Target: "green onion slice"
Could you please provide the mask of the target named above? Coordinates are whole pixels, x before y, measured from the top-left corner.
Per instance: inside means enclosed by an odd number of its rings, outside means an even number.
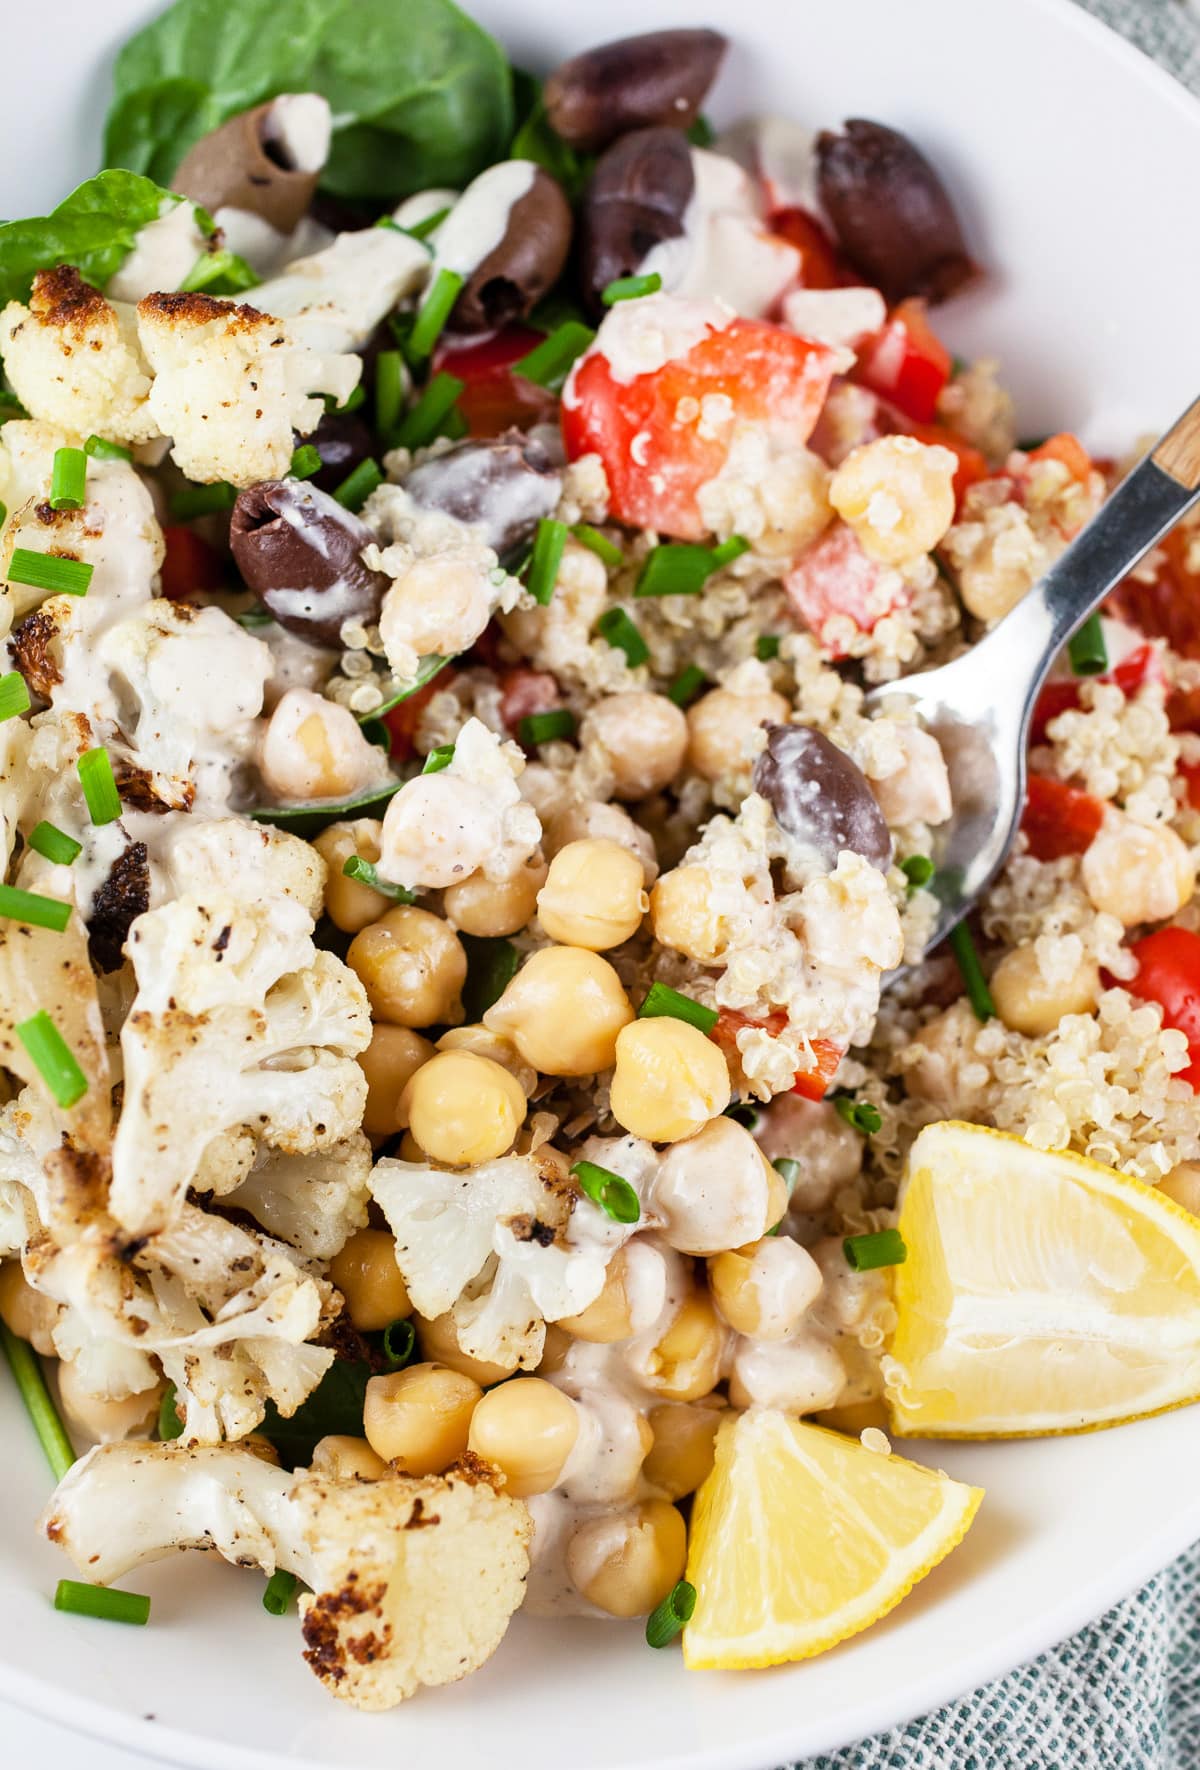
[[[313,444],[304,444],[293,452],[289,470],[292,477],[299,479],[308,479],[320,471],[323,464],[319,451]]]
[[[61,1480],[76,1460],[75,1453],[49,1391],[38,1356],[27,1342],[15,1336],[4,1323],[0,1321],[0,1342],[19,1392],[56,1481]]]
[[[407,888],[381,879],[375,864],[358,855],[349,856],[343,866],[343,875],[362,884],[399,903],[408,904],[415,902],[416,894]]]
[[[62,900],[0,884],[0,918],[13,920],[29,926],[38,926],[62,933],[71,917],[72,905]]]
[[[16,1025],[15,1032],[52,1096],[60,1107],[69,1108],[75,1105],[88,1090],[87,1080],[75,1057],[49,1014],[41,1009],[35,1015]]]
[[[596,335],[593,329],[578,321],[567,319],[513,366],[513,373],[535,384],[555,392],[561,391],[573,364],[591,345]]]
[[[901,870],[909,881],[910,888],[915,889],[925,886],[932,880],[935,870],[934,863],[930,857],[923,855],[913,855],[900,862]]]
[[[663,1648],[673,1641],[693,1615],[697,1597],[696,1586],[682,1579],[648,1617],[645,1628],[645,1639],[652,1648]]]
[[[629,1224],[639,1221],[641,1213],[640,1202],[634,1187],[624,1178],[597,1164],[582,1160],[572,1165],[570,1172],[577,1177],[584,1194],[617,1223]]]
[[[730,1118],[747,1130],[753,1133],[758,1126],[762,1117],[762,1110],[754,1101],[748,1100],[736,1101],[724,1110],[723,1116]]]
[[[94,569],[92,564],[74,559],[18,547],[14,548],[7,571],[8,580],[55,593],[81,596],[86,594]]]
[[[295,1575],[282,1569],[277,1569],[270,1578],[264,1590],[262,1600],[263,1608],[272,1616],[283,1616],[289,1608],[296,1591],[298,1581]]]
[[[834,1097],[833,1103],[837,1112],[842,1119],[855,1130],[864,1135],[871,1134],[880,1130],[882,1123],[882,1117],[877,1107],[870,1102],[856,1101],[849,1095],[839,1094]]]
[[[643,297],[660,291],[662,287],[662,278],[658,272],[641,275],[634,275],[618,278],[609,283],[602,292],[601,299],[604,306],[611,307],[624,300]]]
[[[417,359],[425,359],[431,354],[457,300],[464,282],[461,273],[442,267],[418,309],[409,342],[410,354]]]
[[[518,733],[520,742],[528,749],[547,742],[570,738],[574,734],[576,726],[575,716],[569,709],[559,708],[529,715],[519,720]]]
[[[28,838],[29,846],[54,864],[70,866],[82,851],[82,844],[49,822],[41,821],[35,827]]]
[[[724,567],[750,550],[750,542],[743,537],[735,534],[710,551],[715,568]]]
[[[181,1436],[185,1428],[176,1407],[176,1385],[169,1382],[161,1398],[158,1414],[157,1426],[158,1436],[161,1441],[168,1442]]]
[[[427,384],[417,402],[405,416],[394,433],[395,445],[414,450],[431,443],[438,435],[446,432],[457,401],[465,389],[465,382],[448,373],[439,371]]]
[[[522,957],[514,944],[506,938],[472,936],[462,933],[457,936],[467,955],[468,968],[467,979],[462,991],[462,1002],[467,1024],[476,1024],[501,996],[519,969]]]
[[[169,501],[170,514],[173,520],[181,522],[188,521],[232,509],[237,499],[237,489],[227,482],[217,482],[210,485],[191,484],[172,495]]]
[[[706,673],[694,664],[685,667],[676,677],[668,689],[668,698],[680,708],[684,708],[692,702],[703,688],[707,680]]]
[[[893,1227],[881,1231],[844,1238],[843,1247],[846,1260],[853,1271],[861,1272],[904,1263],[907,1257],[907,1248],[898,1230]]]
[[[1075,676],[1090,676],[1104,673],[1109,667],[1107,647],[1099,611],[1094,611],[1068,642],[1068,656]]]
[[[121,803],[114,777],[110,758],[104,747],[97,747],[84,753],[77,761],[77,770],[82,786],[91,822],[95,826],[102,826],[117,820],[121,814]]]
[[[144,1625],[149,1621],[151,1601],[148,1596],[128,1592],[114,1588],[96,1586],[68,1579],[60,1579],[56,1589],[53,1607],[59,1611],[135,1625]]]
[[[370,496],[383,482],[384,476],[377,462],[371,457],[358,464],[342,483],[333,492],[334,499],[351,512],[358,512]]]
[[[92,434],[85,440],[84,451],[86,455],[98,460],[119,460],[128,463],[132,461],[132,451],[127,447]]]
[[[778,658],[780,646],[780,636],[776,634],[763,634],[756,639],[755,653],[758,660],[765,662]]]
[[[0,676],[0,722],[27,711],[32,704],[27,685],[19,672],[13,671]]]
[[[53,511],[82,509],[86,501],[87,457],[83,449],[72,447],[61,447],[56,450],[53,460],[51,486],[49,502]]]
[[[416,1331],[410,1319],[403,1318],[392,1321],[383,1331],[382,1340],[383,1355],[392,1369],[399,1369],[411,1360],[416,1344]]]
[[[585,522],[572,526],[571,533],[580,543],[598,556],[607,567],[615,569],[622,565],[624,557],[620,548],[599,530]]]
[[[538,524],[525,583],[526,588],[537,603],[543,606],[548,605],[553,596],[558,572],[569,531],[566,524],[553,518],[542,518]]]
[[[417,240],[424,241],[438,228],[451,212],[449,205],[438,208],[426,217],[406,227],[400,227],[399,231],[405,232]]]
[[[720,1013],[655,980],[650,987],[638,1011],[638,1018],[669,1017],[684,1021],[695,1027],[707,1036],[717,1024]]]
[[[995,1016],[995,1006],[968,926],[965,921],[959,923],[950,933],[949,942],[957,962],[970,1003],[978,1019],[984,1021]]]
[[[376,428],[385,436],[390,435],[400,421],[405,392],[405,371],[403,355],[399,350],[386,350],[380,352],[376,362],[374,391]]]
[[[443,771],[449,766],[453,759],[456,746],[452,743],[438,746],[428,753],[422,770],[422,774],[431,774]]]
[[[699,594],[714,569],[712,551],[692,543],[665,543],[654,548],[647,557],[639,574],[634,594],[638,597],[654,597],[682,594]]]
[[[638,628],[624,610],[617,606],[605,611],[597,623],[597,630],[610,646],[622,650],[630,667],[634,668],[646,662],[650,655],[649,648]]]
[[[332,395],[323,395],[326,412],[343,415],[357,410],[365,401],[365,390],[360,380],[343,402],[339,404]]]
[[[801,1164],[798,1159],[789,1157],[779,1157],[774,1160],[772,1164],[785,1183],[788,1189],[789,1198],[799,1176]]]

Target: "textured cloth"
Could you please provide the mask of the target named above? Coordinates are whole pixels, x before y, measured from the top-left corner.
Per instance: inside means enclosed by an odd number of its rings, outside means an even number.
[[[830,1755],[812,1759],[795,1770],[1200,1770],[1200,1548],[1199,1544],[1145,1587],[1076,1635],[1029,1664],[933,1714]],[[1082,0],[1088,9],[1200,92],[1200,0]]]

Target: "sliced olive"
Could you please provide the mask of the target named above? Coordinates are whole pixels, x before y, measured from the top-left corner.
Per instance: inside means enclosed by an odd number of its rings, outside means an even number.
[[[194,144],[178,167],[171,187],[213,213],[226,206],[256,214],[282,233],[291,233],[308,210],[315,194],[320,167],[305,168],[292,162],[285,142],[272,127],[279,100],[272,100],[236,115]]]
[[[577,148],[594,153],[623,134],[650,125],[668,125],[684,131],[694,123],[728,46],[726,37],[710,29],[679,29],[652,32],[615,41],[585,52],[560,65],[545,82],[543,98],[548,120],[558,136]]]
[[[561,493],[561,477],[546,451],[533,439],[514,429],[492,438],[469,439],[424,462],[407,476],[404,489],[422,506],[441,511],[482,528],[488,544],[505,560],[531,539],[539,521],[553,513]]]
[[[663,127],[642,129],[622,137],[601,157],[585,195],[581,219],[580,277],[586,306],[595,317],[603,316],[602,291],[615,279],[636,274],[650,251],[663,241],[683,235],[685,213],[694,191],[695,177],[689,144],[678,130]]]
[[[339,648],[342,625],[349,620],[367,625],[376,622],[390,581],[385,575],[367,569],[360,555],[375,539],[368,527],[323,491],[307,482],[265,481],[240,492],[231,516],[230,546],[244,580],[280,625],[316,646]]]
[[[891,865],[892,841],[884,816],[868,782],[853,760],[819,731],[800,725],[767,725],[767,745],[755,764],[752,787],[769,802],[779,826],[797,843],[812,850],[825,868],[832,871],[842,850],[851,849],[883,872]]]
[[[326,412],[314,432],[297,441],[316,448],[322,460],[322,468],[312,475],[308,483],[330,492],[334,491],[360,463],[372,455],[375,447],[370,429],[357,413]]]
[[[936,171],[914,144],[900,132],[868,120],[850,119],[841,135],[822,131],[817,142],[819,195],[843,250],[858,271],[892,303],[919,295],[935,303],[947,298],[978,273],[968,253],[953,205]]]
[[[566,262],[572,238],[572,211],[561,186],[543,168],[537,167],[528,190],[511,206],[503,239],[470,272],[454,308],[451,323],[455,330],[465,332],[492,331],[526,315],[558,280]]]

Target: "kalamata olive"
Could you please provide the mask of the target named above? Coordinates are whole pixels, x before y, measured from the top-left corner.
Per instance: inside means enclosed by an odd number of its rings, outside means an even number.
[[[933,166],[906,136],[888,127],[860,118],[846,122],[843,135],[822,131],[817,142],[819,195],[843,250],[858,271],[892,303],[919,295],[934,303],[947,299],[978,272],[968,253],[951,200]]]
[[[297,447],[307,444],[316,448],[323,463],[322,468],[309,479],[309,483],[329,492],[335,491],[354,469],[374,453],[374,443],[370,429],[357,412],[347,413],[326,412],[311,435],[297,439]]]
[[[470,333],[495,330],[527,314],[557,281],[565,265],[571,241],[573,223],[570,206],[560,184],[541,167],[535,167],[529,185],[510,207],[503,237],[469,272],[449,322],[455,331]]]
[[[561,477],[541,444],[517,430],[510,430],[491,438],[468,439],[418,466],[405,478],[405,490],[422,506],[440,511],[481,527],[488,543],[503,560],[529,541],[541,519],[552,514],[561,495]]]
[[[819,731],[800,725],[767,725],[767,745],[754,766],[752,787],[769,802],[779,826],[796,842],[812,850],[825,868],[832,871],[842,850],[850,849],[884,872],[892,859],[892,840],[882,812],[867,780],[852,759]]]
[[[600,297],[605,287],[615,279],[636,273],[649,252],[662,241],[679,237],[684,231],[684,215],[694,191],[695,177],[689,144],[677,130],[662,127],[639,130],[621,137],[600,159],[585,195],[581,219],[580,275],[585,304],[596,318],[605,313]]]
[[[230,545],[241,575],[280,625],[316,646],[341,647],[341,626],[349,620],[367,625],[377,621],[389,578],[365,567],[360,554],[375,538],[364,524],[325,492],[308,483],[265,481],[240,492],[231,516]]]
[[[654,31],[601,45],[561,64],[544,83],[543,99],[549,124],[562,139],[587,152],[599,151],[624,133],[650,125],[669,125],[684,131],[695,122],[702,102],[716,75],[727,46],[727,38],[709,28]]]
[[[214,213],[225,206],[256,214],[282,233],[291,233],[309,208],[329,146],[330,114],[327,102],[315,94],[286,94],[234,116],[193,145],[177,169],[171,187]]]

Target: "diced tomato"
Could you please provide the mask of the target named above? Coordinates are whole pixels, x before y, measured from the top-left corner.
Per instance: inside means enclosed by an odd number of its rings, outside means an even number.
[[[456,673],[448,664],[417,691],[382,716],[390,734],[390,756],[399,761],[410,760],[415,753],[414,738],[422,711],[434,694],[447,687]]]
[[[983,454],[946,426],[908,421],[903,426],[904,432],[927,444],[946,448],[956,455],[958,461],[953,482],[957,508],[961,508],[962,502],[969,488],[988,477],[989,471],[988,464]]]
[[[472,436],[493,436],[514,425],[523,428],[553,418],[557,399],[552,392],[513,374],[513,366],[543,340],[543,334],[525,326],[512,326],[479,342],[457,343],[452,339],[440,345],[433,359],[433,370],[450,373],[465,382],[465,390],[457,402]]]
[[[500,679],[500,714],[506,728],[514,736],[521,720],[527,716],[562,706],[562,690],[552,674],[523,667],[516,667],[504,671]]]
[[[830,236],[822,225],[808,210],[797,207],[787,207],[773,211],[768,220],[769,229],[795,248],[800,253],[801,263],[798,285],[807,289],[829,289],[843,286],[852,280]]]
[[[604,325],[594,346],[577,364],[562,410],[563,433],[569,458],[598,452],[607,472],[612,514],[620,521],[686,540],[702,541],[709,531],[698,510],[697,493],[725,467],[736,423],[759,424],[795,449],[808,441],[830,384],[837,357],[829,347],[763,321],[735,318],[656,370],[618,381],[604,352]],[[675,315],[666,304],[654,316],[668,329]],[[651,297],[658,302],[674,304],[673,297]]]
[[[1188,1042],[1190,1065],[1181,1074],[1193,1089],[1200,1089],[1200,935],[1182,928],[1171,927],[1161,929],[1132,944],[1131,950],[1139,965],[1134,979],[1125,987],[1142,999],[1156,1002],[1162,1007],[1164,1025],[1183,1032]]]
[[[844,523],[836,523],[796,561],[783,578],[784,590],[794,611],[834,658],[847,654],[835,627],[826,630],[831,620],[848,618],[861,631],[870,633],[883,616],[906,604],[907,592],[895,573],[887,573],[865,553],[853,531]]]
[[[1033,461],[1055,460],[1065,466],[1072,478],[1082,485],[1086,485],[1093,470],[1092,458],[1072,433],[1057,433],[1029,453],[1028,460]]]
[[[1047,861],[1085,852],[1100,830],[1105,810],[1103,802],[1084,792],[1049,777],[1033,774],[1029,778],[1021,827],[1028,840],[1030,852],[1039,860]]]
[[[165,555],[161,570],[161,594],[167,599],[181,599],[200,591],[213,591],[228,586],[231,573],[226,568],[218,551],[188,526],[168,526],[163,529]]]
[[[880,332],[860,350],[856,378],[892,403],[916,423],[931,423],[935,416],[938,397],[951,378],[953,359],[928,323],[925,301],[912,297],[897,306]]]
[[[792,1091],[810,1099],[819,1100],[823,1098],[839,1066],[844,1050],[833,1042],[822,1038],[815,1038],[810,1041],[814,1059],[814,1066],[796,1072]],[[709,1036],[720,1046],[731,1061],[736,1054],[736,1034],[749,1026],[758,1028],[777,1038],[788,1023],[784,1010],[774,1010],[761,1020],[736,1010],[725,1008],[720,1011],[718,1020]]]

